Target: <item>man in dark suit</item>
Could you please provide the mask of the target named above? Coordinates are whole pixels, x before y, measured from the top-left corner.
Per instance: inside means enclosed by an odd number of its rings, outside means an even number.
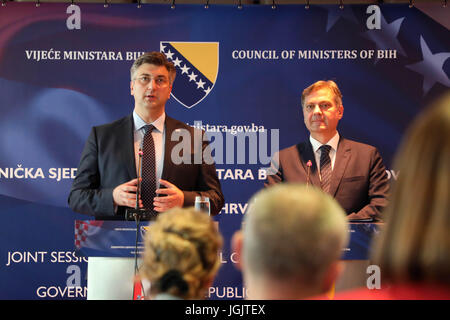
[[[310,140],[306,141],[282,150],[274,155],[265,186],[283,182],[300,182],[320,187],[334,197],[346,211],[349,220],[377,221],[381,219],[380,212],[387,204],[387,195],[389,190],[388,177],[381,156],[375,147],[343,138],[339,134],[337,130],[338,122],[343,116],[342,94],[334,81],[318,81],[304,90],[302,96],[302,107],[305,124],[310,133]]]
[[[173,207],[193,206],[196,196],[210,197],[211,215],[217,215],[223,206],[224,200],[214,163],[211,159],[207,141],[203,141],[203,132],[195,132],[193,128],[181,122],[171,118],[165,114],[165,103],[169,99],[176,73],[173,63],[168,61],[163,53],[151,52],[143,55],[134,62],[130,71],[131,75],[130,89],[135,101],[134,110],[132,114],[109,124],[93,127],[82,153],[80,163],[68,199],[69,205],[74,211],[95,216],[98,219],[124,219],[125,209],[129,207],[134,208],[136,203],[136,192],[138,185],[138,172],[139,154],[149,125],[152,139],[153,177],[156,181],[156,194],[145,208],[159,212],[163,212]],[[139,207],[143,207],[142,199],[139,199]],[[142,168],[144,173],[147,168]]]

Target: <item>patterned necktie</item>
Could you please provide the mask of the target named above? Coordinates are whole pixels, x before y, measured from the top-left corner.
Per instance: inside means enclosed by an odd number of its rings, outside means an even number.
[[[155,127],[152,125],[146,125],[145,128],[146,131],[143,140],[143,145],[142,149],[143,153],[142,160],[142,171],[141,194],[141,198],[145,209],[152,210],[153,208],[153,200],[156,195],[156,175],[155,152],[154,141],[151,132]]]
[[[331,178],[332,169],[331,168],[331,160],[329,155],[330,149],[331,151],[331,146],[327,145],[323,145],[318,149],[321,149],[320,163],[320,167],[321,181],[320,180],[322,190],[328,193],[330,188]]]

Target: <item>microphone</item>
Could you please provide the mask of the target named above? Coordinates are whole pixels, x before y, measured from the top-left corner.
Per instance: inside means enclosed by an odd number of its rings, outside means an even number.
[[[312,165],[312,164],[311,160],[308,160],[307,164],[306,162],[307,170],[307,179],[306,183],[307,187],[309,187],[310,181],[310,169]]]

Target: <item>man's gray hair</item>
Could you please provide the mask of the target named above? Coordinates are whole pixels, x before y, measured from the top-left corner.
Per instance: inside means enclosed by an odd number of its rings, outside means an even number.
[[[322,277],[332,263],[341,257],[343,248],[348,244],[348,227],[346,215],[344,211],[334,198],[316,188],[303,185],[283,183],[260,191],[250,200],[249,208],[244,218],[243,233],[243,262],[253,274],[271,279],[276,281],[289,283],[294,280],[307,284],[315,284],[321,281]]]

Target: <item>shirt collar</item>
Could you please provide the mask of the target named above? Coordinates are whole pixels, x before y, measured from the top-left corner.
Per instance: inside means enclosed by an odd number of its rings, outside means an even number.
[[[340,137],[338,132],[336,132],[336,134],[326,143],[324,144],[331,146],[333,150],[337,151],[338,142],[339,144],[339,139]],[[322,143],[321,143],[315,139],[310,135],[310,141],[312,145],[314,152],[318,152],[317,151],[322,145]]]
[[[149,125],[135,112],[137,111],[133,111],[133,116],[135,132],[141,130],[144,126]],[[165,118],[166,116],[164,111],[161,116],[157,119],[151,123],[158,131],[162,133],[164,129]]]

